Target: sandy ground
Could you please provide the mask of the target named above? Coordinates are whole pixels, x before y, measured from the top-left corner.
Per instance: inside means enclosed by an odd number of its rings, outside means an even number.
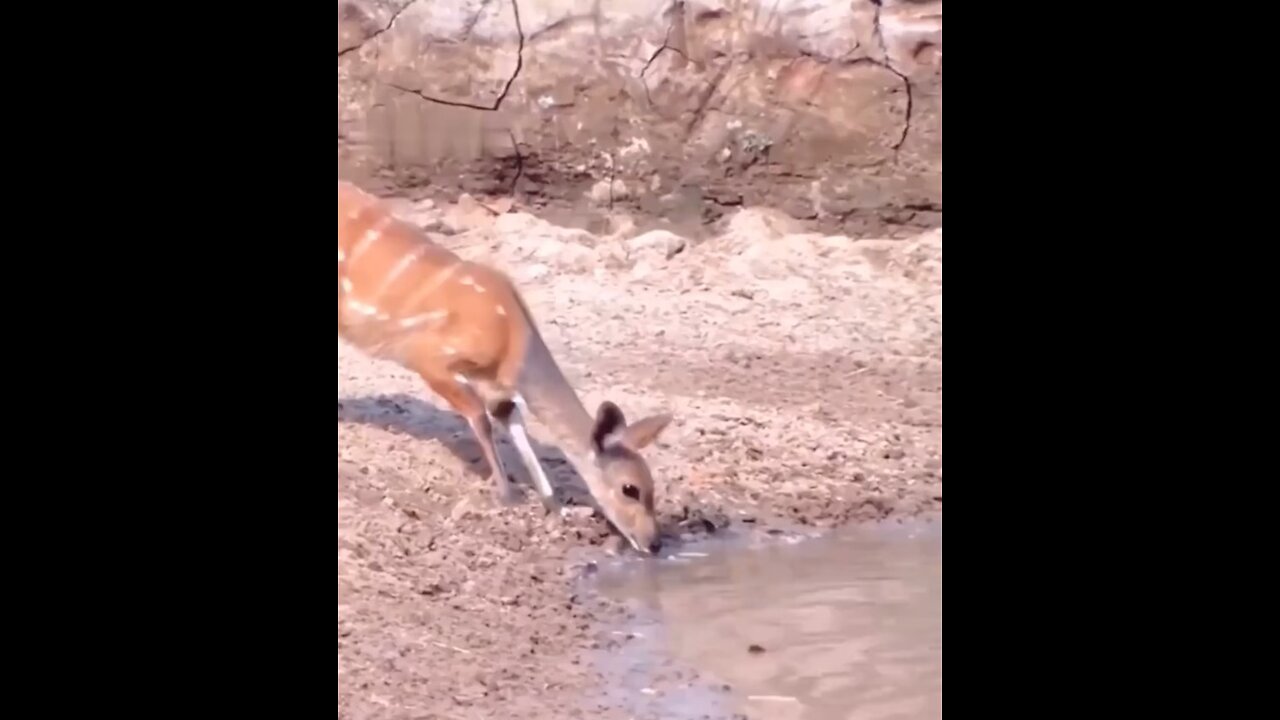
[[[486,260],[510,272],[520,284],[549,344],[589,408],[611,398],[631,417],[669,410],[676,420],[647,455],[657,476],[660,509],[670,533],[687,536],[732,527],[760,530],[783,523],[826,527],[862,520],[942,511],[942,372],[941,229],[901,242],[801,234],[784,216],[750,209],[727,220],[713,238],[696,242],[658,231],[638,235],[625,217],[606,236],[555,227],[520,212],[495,213],[466,198],[457,206],[401,205],[400,210],[465,257]],[[414,375],[369,359],[338,341],[338,718],[522,718],[626,717],[614,708],[582,701],[608,680],[587,663],[583,653],[615,642],[602,623],[621,618],[622,609],[576,590],[574,583],[609,546],[607,529],[598,518],[548,519],[530,489],[522,506],[500,510],[489,506],[489,486],[475,475],[484,462],[466,427]],[[554,448],[543,449],[555,483],[582,491]],[[521,467],[505,437],[499,447],[514,474]]]

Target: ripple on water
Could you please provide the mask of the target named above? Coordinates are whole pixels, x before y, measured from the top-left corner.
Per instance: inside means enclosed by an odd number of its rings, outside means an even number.
[[[638,717],[686,718],[729,717],[735,713],[781,720],[925,720],[942,717],[942,545],[941,520],[926,523],[890,524],[847,530],[825,537],[746,548],[736,539],[709,541],[678,561],[627,562],[600,572],[596,587],[607,595],[627,601],[638,612],[636,624],[618,631],[639,635],[598,659],[603,670],[616,680],[601,691],[610,704],[619,704]]]

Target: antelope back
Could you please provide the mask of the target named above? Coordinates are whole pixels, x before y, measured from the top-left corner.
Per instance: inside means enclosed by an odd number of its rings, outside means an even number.
[[[497,365],[507,354],[514,321],[520,318],[518,304],[513,305],[512,290],[500,272],[464,261],[446,248],[432,243],[421,229],[394,216],[387,203],[349,183],[338,182],[339,333],[364,350],[399,362],[427,375],[453,376],[450,367],[470,367],[482,372]]]

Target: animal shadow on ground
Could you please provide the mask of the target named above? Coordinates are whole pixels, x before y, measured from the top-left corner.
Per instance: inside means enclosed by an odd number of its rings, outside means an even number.
[[[338,399],[338,421],[375,427],[391,432],[410,436],[418,440],[442,444],[478,478],[488,466],[479,445],[466,420],[459,414],[405,394],[397,394]],[[541,443],[531,436],[530,441],[557,491],[557,496],[563,498],[566,484],[571,484],[575,494],[586,487],[559,449]],[[512,481],[528,493],[535,492],[532,482],[508,436],[495,422],[494,434],[498,452]]]

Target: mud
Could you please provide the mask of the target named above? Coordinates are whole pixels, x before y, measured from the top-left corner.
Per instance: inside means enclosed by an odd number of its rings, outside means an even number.
[[[550,346],[589,407],[611,398],[632,417],[668,410],[677,418],[648,455],[657,475],[661,514],[670,534],[687,538],[729,530],[762,534],[780,527],[830,528],[861,520],[902,518],[942,511],[941,230],[894,242],[802,233],[784,215],[752,209],[730,216],[703,242],[661,233],[638,234],[635,223],[616,218],[604,234],[560,228],[492,202],[465,200],[458,206],[402,205],[402,213],[434,231],[431,237],[469,257],[486,260],[510,272],[518,280]],[[623,607],[582,591],[577,582],[612,546],[605,523],[593,517],[547,518],[530,489],[521,506],[495,510],[477,473],[484,464],[467,427],[407,371],[369,359],[338,342],[338,701],[340,718],[527,718],[628,717],[621,704],[582,702],[613,682],[589,657],[624,642],[607,629],[627,620]],[[579,482],[553,448],[540,448],[556,484],[581,494]],[[499,448],[512,469],[520,466],[505,437]]]

